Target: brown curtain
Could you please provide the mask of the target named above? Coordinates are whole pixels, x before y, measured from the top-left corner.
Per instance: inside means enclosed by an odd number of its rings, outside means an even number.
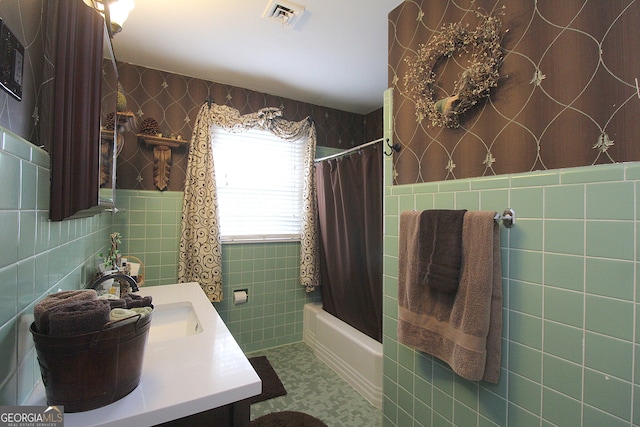
[[[374,145],[349,155],[316,163],[316,187],[318,203],[321,290],[324,310],[378,341],[382,341],[382,146]]]
[[[48,3],[47,43],[45,55],[49,65],[45,71],[45,81],[49,82],[43,90],[42,120],[44,144],[51,154],[51,187],[50,218],[55,221],[70,217],[80,211],[97,205],[98,197],[101,88],[104,22],[100,15],[81,1],[62,0]]]

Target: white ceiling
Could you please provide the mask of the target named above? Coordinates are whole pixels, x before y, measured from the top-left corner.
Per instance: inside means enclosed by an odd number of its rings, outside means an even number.
[[[113,43],[117,59],[124,62],[248,89],[346,111],[365,114],[382,107],[384,91],[387,87],[388,15],[403,0],[294,0],[306,10],[292,28],[283,27],[280,23],[262,17],[271,0],[135,0],[136,7],[130,14],[121,33],[115,35]]]

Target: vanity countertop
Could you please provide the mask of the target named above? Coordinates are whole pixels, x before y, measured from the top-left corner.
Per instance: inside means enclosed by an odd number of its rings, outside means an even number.
[[[202,291],[198,283],[142,287],[138,293],[142,296],[151,295],[155,306],[175,303],[178,294],[178,301],[191,301],[202,326],[202,333],[168,340],[149,340],[146,346],[140,384],[130,394],[117,401],[98,409],[75,413],[65,413],[64,422],[66,427],[111,426],[151,426],[236,402],[261,393],[261,381],[246,357],[213,306]],[[46,405],[44,387],[39,383],[26,405]]]

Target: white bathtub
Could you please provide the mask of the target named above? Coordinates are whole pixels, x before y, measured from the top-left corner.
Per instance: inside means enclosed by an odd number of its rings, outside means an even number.
[[[321,304],[307,303],[304,308],[303,331],[304,342],[312,348],[316,356],[336,372],[377,408],[382,408],[383,351],[382,344],[323,310]]]

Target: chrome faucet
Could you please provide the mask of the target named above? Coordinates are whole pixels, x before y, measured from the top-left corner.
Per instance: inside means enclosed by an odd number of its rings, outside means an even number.
[[[111,279],[120,279],[124,280],[129,284],[131,288],[131,292],[135,292],[139,291],[139,289],[136,280],[132,277],[124,273],[116,272],[118,273],[111,273],[103,275],[98,278],[89,285],[86,289],[92,289],[97,290],[98,286],[104,282]]]

